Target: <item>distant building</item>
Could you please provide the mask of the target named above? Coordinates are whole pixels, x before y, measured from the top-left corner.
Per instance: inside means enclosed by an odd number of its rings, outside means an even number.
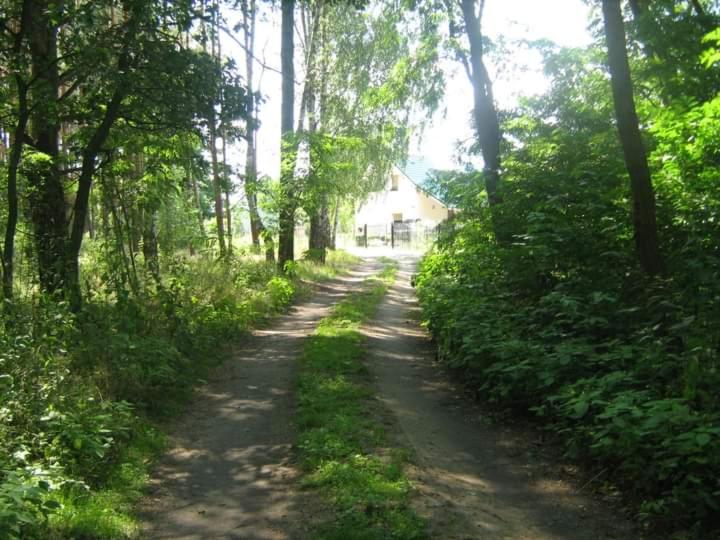
[[[394,223],[422,223],[426,225],[435,225],[447,219],[452,212],[447,205],[429,193],[421,187],[431,168],[427,162],[421,158],[408,159],[404,166],[393,166],[390,171],[384,188],[380,191],[371,193],[365,202],[361,203],[355,214],[356,231],[366,226],[372,227]]]

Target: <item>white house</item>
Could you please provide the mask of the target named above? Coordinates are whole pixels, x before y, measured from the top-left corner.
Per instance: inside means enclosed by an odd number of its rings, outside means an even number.
[[[404,166],[393,166],[388,176],[385,187],[382,191],[371,193],[365,202],[361,203],[355,214],[355,225],[357,231],[366,226],[375,227],[392,223],[414,223],[421,222],[426,225],[435,225],[447,219],[451,212],[447,205],[423,189],[420,185],[426,177],[431,168],[422,158],[409,159]]]

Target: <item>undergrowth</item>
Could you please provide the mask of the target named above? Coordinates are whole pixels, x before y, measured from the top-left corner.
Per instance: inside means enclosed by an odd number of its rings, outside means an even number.
[[[332,253],[325,267],[308,261],[295,262],[292,273],[278,274],[274,264],[239,257],[221,261],[204,258],[175,258],[164,263],[162,280],[158,285],[151,280],[131,292],[99,258],[84,261],[88,301],[81,312],[73,315],[66,305],[35,296],[6,305],[0,333],[0,538],[49,538],[120,539],[136,537],[140,531],[131,510],[146,482],[149,465],[164,447],[164,438],[158,426],[170,415],[180,412],[196,385],[223,358],[225,350],[249,330],[285,308],[311,282],[330,278],[354,262],[348,254]]]
[[[299,378],[299,406],[298,423],[300,432],[298,445],[301,465],[306,474],[304,484],[306,488],[318,490],[330,503],[334,512],[333,517],[318,525],[312,538],[327,540],[416,539],[425,537],[425,523],[407,506],[411,487],[403,472],[406,453],[400,448],[391,448],[379,419],[369,412],[374,407],[366,369],[363,363],[364,339],[359,329],[360,325],[371,318],[385,293],[394,280],[398,264],[386,260],[384,269],[380,274],[365,281],[360,291],[352,294],[335,306],[331,315],[322,320],[314,334],[307,340],[301,360],[301,372]]]

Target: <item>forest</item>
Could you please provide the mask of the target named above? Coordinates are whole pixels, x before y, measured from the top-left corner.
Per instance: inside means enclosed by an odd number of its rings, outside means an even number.
[[[0,207],[2,298],[0,309],[0,538],[140,538],[137,510],[154,464],[166,449],[168,427],[191,403],[196,390],[250,333],[313,294],[314,287],[356,267],[360,259],[336,247],[343,232],[352,236],[354,208],[382,185],[392,165],[407,160],[413,143],[457,90],[446,66],[454,64],[473,92],[466,122],[474,130],[472,140],[458,146],[456,170],[435,170],[422,187],[453,208],[412,279],[439,362],[504,422],[530,421],[592,477],[592,490],[620,492],[627,513],[647,537],[710,538],[720,533],[720,8],[718,0],[585,0],[591,44],[569,48],[547,40],[508,41],[490,38],[483,16],[497,0],[0,0]],[[547,87],[506,108],[495,93],[497,73],[522,49],[538,58]],[[396,271],[388,261],[363,308],[341,303],[323,330],[331,336],[369,320]],[[428,538],[422,520],[410,519],[394,533],[395,505],[381,531],[355,538]],[[324,368],[300,373],[300,400],[323,400],[319,381]],[[333,460],[333,449],[300,446],[303,464]],[[271,128],[280,154],[268,159],[257,133]],[[333,356],[334,352],[313,340],[303,354]],[[277,67],[266,56],[266,37],[278,45]],[[363,449],[348,443],[348,460]],[[361,338],[347,334],[349,349]]]

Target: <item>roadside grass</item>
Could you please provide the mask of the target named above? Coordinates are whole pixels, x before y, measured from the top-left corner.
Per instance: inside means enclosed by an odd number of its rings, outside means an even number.
[[[395,279],[398,263],[384,258],[384,269],[377,275],[367,279],[359,292],[352,294],[334,307],[332,314],[322,320],[314,334],[307,340],[302,357],[298,386],[299,403],[298,424],[300,432],[298,444],[300,463],[305,473],[303,487],[319,491],[333,509],[333,515],[315,526],[312,538],[319,540],[346,540],[417,539],[426,538],[425,523],[409,507],[411,485],[403,473],[403,468],[408,459],[408,452],[400,448],[392,448],[379,417],[378,404],[374,402],[367,370],[362,360],[365,352],[360,326],[372,317],[384,295]]]
[[[325,281],[347,271],[359,259],[343,252],[330,252],[325,266],[309,260],[297,261],[291,273],[278,274],[274,264],[239,257],[227,264],[201,260],[182,260],[167,268],[163,289],[155,292],[151,286],[138,298],[128,297],[121,302],[96,294],[79,319],[49,303],[45,311],[27,314],[28,335],[19,341],[0,332],[0,420],[9,411],[13,412],[12,422],[0,423],[0,538],[129,540],[142,536],[135,508],[142,495],[153,464],[166,448],[168,421],[182,412],[193,395],[193,390],[226,356],[227,344],[238,343],[243,334],[279,313],[311,289],[313,283]]]
[[[348,252],[341,250],[328,251],[325,264],[319,263],[306,253],[302,258],[295,262],[291,263],[287,273],[289,277],[294,279],[295,292],[294,296],[298,299],[304,299],[311,296],[314,284],[325,282],[335,278],[360,261],[360,258]]]
[[[298,262],[298,277],[302,280],[313,282],[320,282],[332,279],[360,261],[360,258],[348,252],[341,250],[328,251],[325,264],[321,264],[314,261],[310,258],[305,257]]]
[[[137,433],[110,471],[108,478],[101,489],[73,488],[59,492],[55,499],[61,504],[60,510],[50,517],[50,539],[76,538],[91,539],[124,539],[140,537],[140,526],[134,514],[134,505],[142,498],[144,488],[149,478],[149,468],[153,461],[158,458],[166,447],[166,437],[159,429],[153,428],[150,424],[139,422]]]

